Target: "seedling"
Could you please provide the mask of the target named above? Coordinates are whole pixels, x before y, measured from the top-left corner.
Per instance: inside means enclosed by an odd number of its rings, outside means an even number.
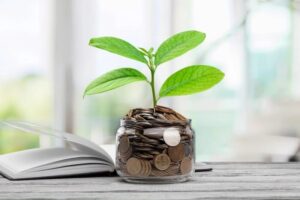
[[[144,48],[137,48],[126,41],[115,37],[102,37],[92,38],[89,43],[89,45],[116,54],[144,63],[150,70],[150,80],[142,73],[136,69],[132,68],[120,68],[106,73],[97,78],[89,84],[85,90],[84,95],[92,95],[105,92],[128,84],[133,82],[142,81],[146,81],[151,87],[153,103],[154,107],[160,99],[165,97],[172,96],[188,95],[204,91],[212,87],[221,81],[224,77],[224,73],[218,69],[214,67],[206,65],[194,65],[186,67],[169,76],[160,88],[159,95],[157,96],[155,88],[155,74],[157,69],[160,65],[181,55],[196,47],[204,41],[205,37],[204,33],[192,30],[176,34],[165,41],[160,45],[156,52],[151,47],[148,51]]]

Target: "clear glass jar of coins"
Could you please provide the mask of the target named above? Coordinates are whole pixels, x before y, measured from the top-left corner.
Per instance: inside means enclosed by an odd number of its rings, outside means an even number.
[[[194,170],[194,133],[191,127],[191,122],[180,114],[169,108],[160,106],[154,108],[146,109],[133,109],[121,120],[121,124],[116,136],[117,143],[116,158],[116,166],[117,172],[124,180],[129,182],[164,183],[182,182],[187,180],[192,174]]]

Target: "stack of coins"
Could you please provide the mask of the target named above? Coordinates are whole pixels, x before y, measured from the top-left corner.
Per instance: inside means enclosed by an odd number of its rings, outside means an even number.
[[[156,106],[155,108],[143,109],[139,108],[131,110],[129,112],[123,119],[117,135],[117,143],[118,145],[116,157],[117,169],[118,173],[123,176],[140,177],[160,177],[182,175],[190,174],[193,168],[194,156],[194,141],[193,131],[190,126],[190,121],[180,114],[169,108],[161,106]]]

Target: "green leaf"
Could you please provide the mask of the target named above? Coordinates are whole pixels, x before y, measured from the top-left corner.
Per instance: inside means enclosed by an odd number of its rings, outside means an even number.
[[[137,70],[132,68],[121,68],[106,73],[102,75],[90,83],[85,90],[84,95],[91,95],[105,92],[125,85],[133,82],[140,81],[146,81],[147,79],[144,74],[143,74]]]
[[[193,31],[187,31],[179,33],[171,37],[162,43],[158,49],[155,55],[155,62],[156,66],[170,60],[175,58],[183,54],[199,45],[205,38],[205,34],[201,32],[191,30]]]
[[[89,45],[97,48],[111,52],[125,57],[139,61],[147,64],[147,61],[144,56],[142,52],[141,52],[135,47],[131,44],[121,39],[113,37],[99,37],[97,38],[92,38],[89,43]]]
[[[195,66],[190,66],[178,71],[173,74],[165,81],[160,90],[160,97],[169,96],[174,96],[187,95],[204,91],[212,87],[221,81],[224,77],[224,73],[218,69],[214,67],[202,65],[193,65]]]

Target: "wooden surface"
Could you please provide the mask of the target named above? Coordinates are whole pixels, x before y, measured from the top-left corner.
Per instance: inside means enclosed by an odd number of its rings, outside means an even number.
[[[215,169],[211,172],[205,172],[197,173],[189,182],[177,184],[158,184],[154,185],[136,184],[129,184],[121,181],[119,177],[104,177],[82,178],[53,179],[22,181],[10,181],[4,178],[0,177],[0,199],[81,199],[116,199],[120,200],[125,199],[151,199],[155,200],[166,199],[259,199],[300,199],[300,163],[279,163],[275,164],[257,163],[209,163]]]

